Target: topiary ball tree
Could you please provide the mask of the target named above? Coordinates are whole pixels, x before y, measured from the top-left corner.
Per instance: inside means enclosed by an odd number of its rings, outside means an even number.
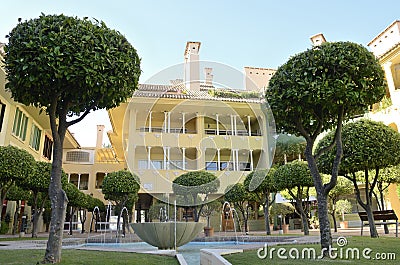
[[[254,171],[247,175],[244,181],[244,188],[252,194],[254,199],[263,206],[264,214],[265,227],[267,236],[271,234],[270,223],[270,218],[269,209],[272,202],[273,204],[275,197],[272,198],[272,193],[278,192],[274,184],[273,176],[276,169],[271,167],[269,170],[260,170]],[[257,187],[255,183],[260,183]]]
[[[115,107],[132,95],[133,91],[137,88],[140,74],[140,60],[136,51],[122,34],[117,31],[109,29],[104,22],[93,19],[72,17],[63,15],[47,15],[43,14],[37,18],[25,21],[19,20],[18,24],[8,35],[8,43],[5,47],[5,68],[8,81],[6,87],[11,93],[14,100],[23,104],[38,107],[38,112],[44,110],[49,116],[54,145],[53,152],[52,179],[49,189],[49,195],[52,205],[52,219],[47,247],[43,263],[57,263],[61,261],[61,250],[67,198],[61,184],[61,174],[63,143],[66,131],[68,127],[80,121],[92,111],[103,108],[107,109]],[[77,118],[66,119],[78,114]]]
[[[379,172],[383,169],[400,163],[400,134],[393,129],[380,122],[363,119],[355,122],[350,122],[343,126],[342,139],[343,137],[343,157],[340,165],[339,172],[353,183],[357,200],[360,205],[367,213],[371,237],[378,237],[378,235],[373,217],[372,208],[372,203],[373,193],[380,176]],[[321,156],[318,162],[319,169],[323,172],[329,172],[334,159],[336,150],[333,148],[328,152]],[[334,137],[333,131],[324,137],[317,146],[317,151],[326,148]],[[363,199],[359,186],[362,182],[365,186],[365,199]]]
[[[173,192],[177,195],[181,195],[184,199],[185,207],[192,206],[194,213],[194,218],[195,222],[199,222],[199,214],[202,210],[203,206],[207,201],[210,194],[218,191],[220,184],[219,179],[213,174],[209,172],[205,171],[192,171],[181,175],[176,178],[173,182],[172,186]],[[199,200],[198,195],[204,195],[204,198]],[[196,208],[200,205],[199,209]]]
[[[293,161],[277,168],[273,176],[274,184],[277,190],[280,191],[286,190],[289,194],[291,198],[295,203],[295,208],[297,212],[301,217],[304,235],[309,235],[308,208],[308,204],[307,200],[309,196],[309,188],[313,186],[313,180],[310,171],[306,162],[300,161]],[[305,202],[303,205],[303,200]]]
[[[290,58],[286,63],[279,67],[269,83],[265,96],[274,115],[277,130],[296,135],[300,134],[306,140],[305,157],[308,163],[317,193],[321,248],[326,250],[332,247],[332,238],[328,213],[328,193],[336,184],[339,166],[342,155],[341,129],[344,121],[366,112],[369,106],[381,100],[385,94],[386,88],[384,78],[384,73],[376,57],[363,46],[350,42],[327,42],[311,48]],[[335,158],[329,173],[331,177],[329,183],[324,183],[316,163],[319,156],[332,146],[336,146]],[[322,149],[317,153],[313,153],[316,139],[323,131],[333,129],[335,133],[335,139],[326,149]],[[323,255],[327,257],[328,251],[324,251]]]
[[[35,163],[34,157],[25,150],[12,146],[0,146],[0,198],[1,202],[5,200],[8,190],[12,186],[15,181],[21,180],[27,177],[32,173],[34,169]],[[1,219],[1,215],[3,208],[3,203],[0,204],[0,221]]]
[[[104,178],[102,186],[102,191],[106,200],[114,201],[116,208],[122,211],[123,208],[127,206],[129,202],[135,202],[138,197],[138,192],[140,188],[140,182],[139,177],[129,171],[125,170],[122,170],[110,173]],[[117,221],[117,227],[119,228],[121,214],[119,214]]]

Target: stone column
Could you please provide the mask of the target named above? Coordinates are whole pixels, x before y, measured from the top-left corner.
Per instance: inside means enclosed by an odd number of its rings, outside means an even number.
[[[182,116],[182,130],[183,132],[181,133],[185,134],[185,121],[186,123],[185,118],[185,114],[183,111]]]
[[[185,161],[186,161],[185,154],[185,149],[187,148],[183,147],[182,148],[182,170],[186,170]]]
[[[171,121],[170,123],[171,119],[171,112],[168,112],[168,123],[167,124],[168,128],[167,126],[168,133],[170,133]]]
[[[167,126],[168,112],[164,112],[164,119],[163,128],[164,126],[163,131],[165,133],[167,133]]]
[[[149,132],[152,132],[152,111],[150,111],[149,114],[148,129]]]
[[[78,174],[78,184],[77,187],[79,191],[80,188],[80,182],[81,174]]]
[[[151,147],[150,146],[146,147],[148,148],[148,154],[147,165],[147,169],[151,169]]]
[[[217,171],[220,171],[220,161],[221,163],[220,158],[220,150],[218,147],[217,152]]]
[[[248,136],[251,136],[251,117],[249,116],[247,116],[248,122]]]
[[[163,149],[163,169],[166,170],[167,168],[167,147],[164,146]]]
[[[253,154],[253,150],[249,150],[250,160],[250,170],[253,171],[254,169]]]
[[[216,114],[216,134],[219,135],[219,114]]]

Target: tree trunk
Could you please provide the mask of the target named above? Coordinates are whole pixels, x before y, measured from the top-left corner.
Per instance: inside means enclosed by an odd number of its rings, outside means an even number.
[[[17,200],[17,204],[15,214],[14,212],[14,216],[12,235],[15,235],[18,227],[18,220],[20,208],[20,202],[21,201]]]
[[[269,218],[269,199],[267,198],[264,205],[264,217],[266,232],[267,235],[271,235],[270,225]]]
[[[380,200],[381,210],[385,210],[386,206],[385,208],[384,200],[383,191],[381,187],[379,187]],[[385,234],[389,234],[388,224],[387,226],[385,223],[384,228],[384,232]]]
[[[61,262],[61,255],[62,245],[63,231],[67,204],[68,200],[65,193],[62,189],[57,192],[54,191],[50,193],[50,198],[52,206],[52,210],[50,228],[49,237],[43,263],[57,263]]]
[[[42,202],[40,206],[37,205],[38,193],[37,191],[35,196],[34,194],[34,211],[32,223],[32,238],[36,238],[37,237],[37,233],[38,223],[40,217],[42,213],[42,210],[44,206],[46,201],[46,197],[42,198]]]
[[[329,252],[327,252],[332,246],[332,238],[331,233],[330,222],[328,216],[328,207],[327,196],[325,195],[321,192],[317,192],[318,206],[318,213],[320,230],[320,234],[321,246],[324,253],[326,254]]]
[[[337,232],[337,222],[334,210],[333,212],[330,213],[332,217],[333,221],[334,228],[334,232]]]
[[[8,184],[4,184],[3,186],[4,187],[0,189],[0,201],[1,199],[0,204],[0,229],[1,227],[2,216],[3,206],[3,201],[5,200],[7,193],[8,190],[6,185]]]
[[[50,123],[54,144],[51,177],[49,188],[49,198],[51,202],[51,206],[52,210],[49,237],[43,263],[57,263],[61,262],[61,256],[63,232],[66,212],[66,208],[68,201],[67,195],[62,188],[61,180],[62,172],[62,167],[63,143],[67,127],[66,121],[67,109],[65,108],[64,113],[56,113],[56,109],[57,105],[56,102],[52,102],[48,110],[49,111]],[[57,115],[59,118],[57,127]]]
[[[32,226],[32,238],[37,238],[37,234],[38,222],[41,215],[41,210],[37,209],[35,209],[35,211],[33,215]]]
[[[371,205],[367,204],[365,208],[365,210],[367,214],[371,238],[377,238],[379,237],[377,231],[375,223],[373,216],[373,214],[372,210]]]
[[[295,203],[295,208],[299,215],[300,215],[302,224],[303,230],[304,235],[309,235],[309,226],[307,214],[305,212],[303,208],[302,203],[301,197],[300,196],[300,201],[296,200]]]
[[[74,207],[70,206],[69,224],[69,235],[72,235],[73,233],[73,218],[75,211]]]
[[[85,223],[87,218],[86,215],[87,215],[87,211],[85,210],[81,210],[80,213],[80,219],[82,227],[81,233],[83,234],[85,231]]]

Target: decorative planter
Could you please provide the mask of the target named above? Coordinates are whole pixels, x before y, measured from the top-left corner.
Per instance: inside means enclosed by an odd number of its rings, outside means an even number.
[[[212,227],[204,227],[204,233],[206,237],[212,237],[214,234],[214,228]]]
[[[282,227],[283,233],[286,234],[288,233],[289,229],[289,225],[287,224],[283,224]]]
[[[138,236],[138,237],[149,244],[159,248],[160,249],[173,249],[177,247],[181,246],[191,241],[203,230],[204,224],[199,222],[164,222],[158,223],[147,222],[143,223],[132,223],[130,224],[133,229]]]
[[[348,227],[348,221],[341,221],[340,224],[340,228],[345,229],[349,228]]]

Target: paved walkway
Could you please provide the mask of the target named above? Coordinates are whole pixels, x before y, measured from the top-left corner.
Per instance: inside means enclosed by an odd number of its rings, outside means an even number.
[[[319,230],[310,230],[310,236],[303,236],[303,233],[299,230],[289,230],[289,234],[281,235],[280,236],[279,231],[272,231],[272,236],[265,236],[265,231],[250,231],[249,235],[245,235],[239,232],[215,232],[214,237],[210,238],[206,238],[203,234],[196,238],[196,241],[222,241],[226,240],[233,241],[237,239],[239,242],[243,241],[253,241],[275,243],[319,243]],[[25,234],[24,237],[27,240],[16,240],[12,241],[13,237],[18,239],[19,235],[0,235],[0,249],[45,249],[46,247],[47,240],[39,238],[48,238],[48,233],[38,233],[38,239],[31,238],[31,234]],[[90,233],[92,234],[75,232],[73,235],[64,234],[63,241],[63,247],[68,248],[82,247],[85,243],[89,236],[92,239],[96,239],[97,242],[102,243],[104,239],[112,240],[106,242],[117,242],[115,235],[108,232],[106,233]],[[338,232],[331,232],[334,239],[340,236],[360,236],[360,228],[349,228],[347,229],[338,229]],[[126,235],[126,237],[121,239],[120,243],[131,242],[137,242],[141,241],[136,234],[130,233]],[[378,227],[378,232],[381,237],[395,237],[395,228],[390,229],[390,233],[387,235],[384,234],[383,228]],[[367,226],[364,230],[364,236],[368,237],[370,233]],[[253,244],[242,245],[241,248],[251,248]],[[12,240],[7,240],[8,238]]]

